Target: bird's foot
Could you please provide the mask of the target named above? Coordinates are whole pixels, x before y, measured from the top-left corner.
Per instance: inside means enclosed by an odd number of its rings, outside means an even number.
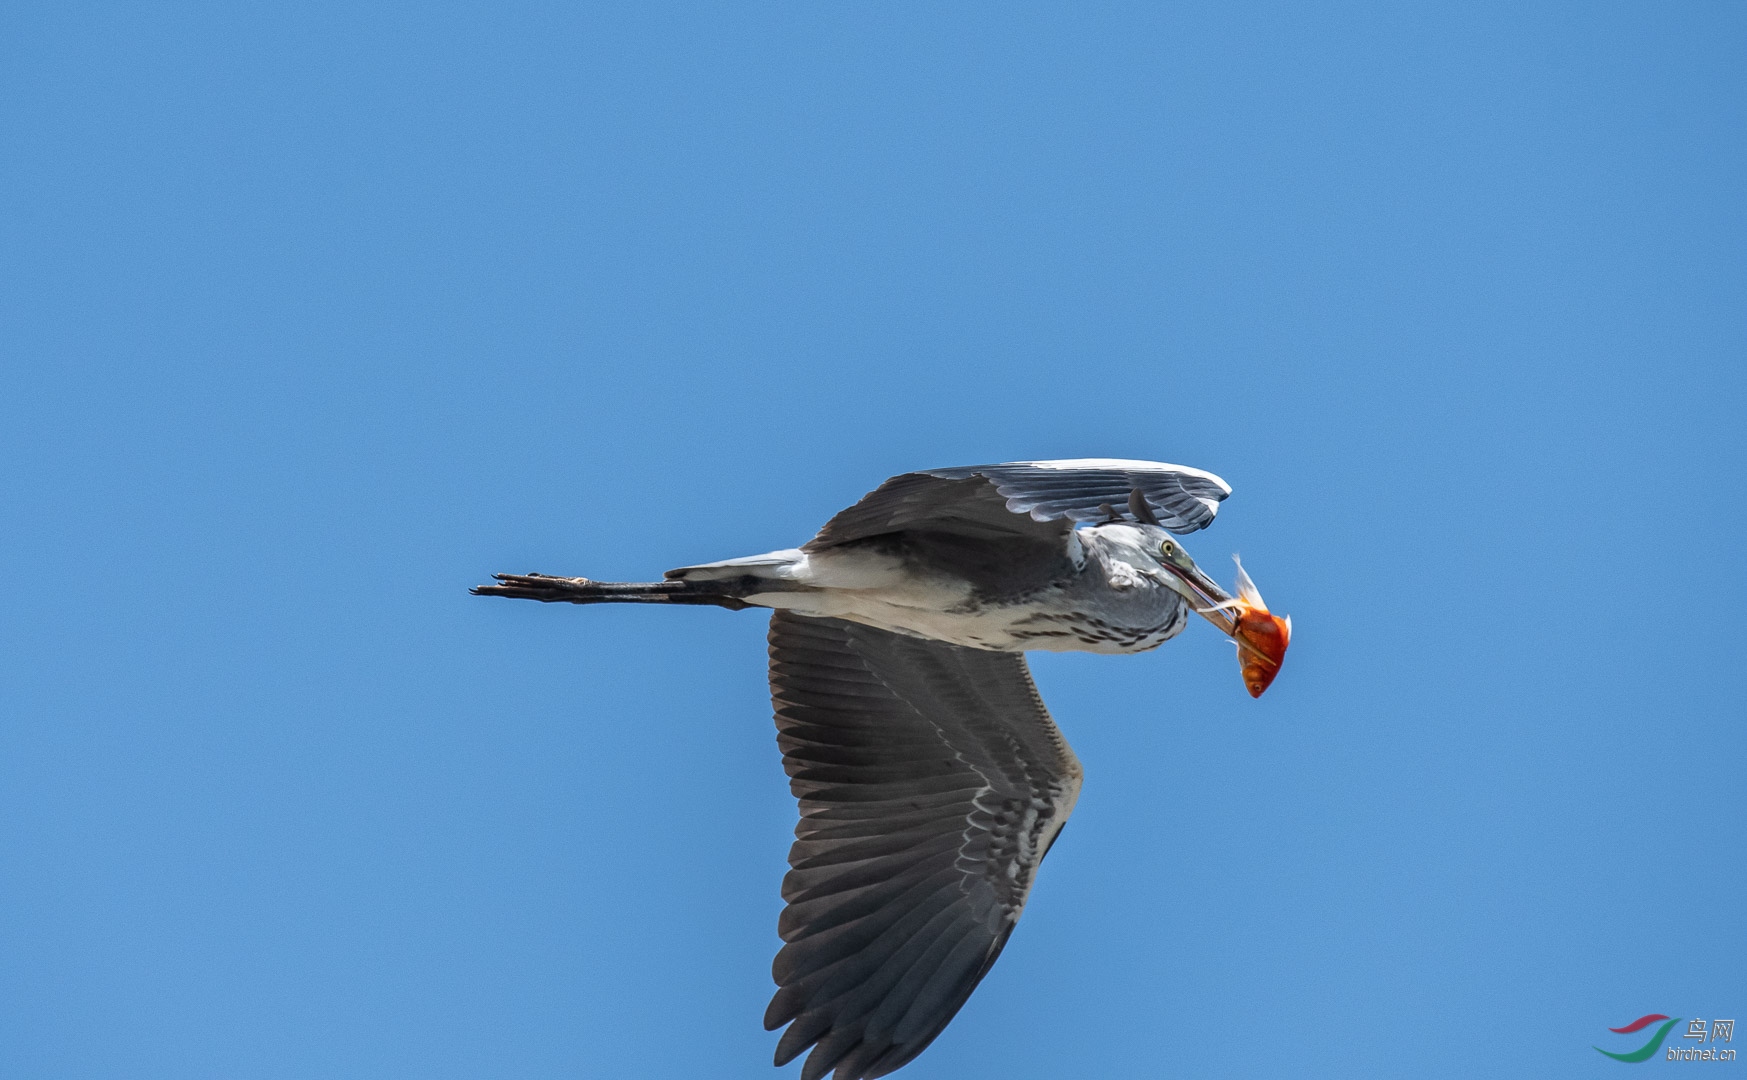
[[[581,597],[598,595],[594,582],[584,577],[564,577],[533,573],[523,574],[492,574],[497,583],[477,586],[470,590],[471,594],[533,599],[548,602],[572,600]]]

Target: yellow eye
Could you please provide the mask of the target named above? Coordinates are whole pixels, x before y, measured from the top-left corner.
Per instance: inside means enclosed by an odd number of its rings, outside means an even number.
[[[1160,553],[1166,557],[1170,557],[1174,555],[1176,549],[1174,543],[1167,540],[1162,545]]]

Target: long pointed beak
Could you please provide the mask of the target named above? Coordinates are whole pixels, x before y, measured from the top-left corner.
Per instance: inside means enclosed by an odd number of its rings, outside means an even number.
[[[1186,585],[1193,593],[1191,606],[1201,615],[1227,635],[1233,635],[1237,627],[1237,619],[1232,613],[1232,597],[1207,575],[1179,547],[1173,557],[1160,562],[1163,568]]]

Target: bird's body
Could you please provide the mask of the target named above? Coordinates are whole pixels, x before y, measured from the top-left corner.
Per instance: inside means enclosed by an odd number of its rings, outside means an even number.
[[[750,590],[739,597],[749,605],[784,610],[803,616],[836,618],[936,641],[995,651],[1078,651],[1126,653],[1152,650],[1184,629],[1189,610],[1180,592],[1141,572],[1168,534],[1156,526],[1117,523],[1068,531],[1045,557],[980,568],[962,566],[961,549],[928,534],[881,536],[812,552],[796,549],[668,571],[670,581],[733,581]]]
[[[1029,650],[1125,653],[1151,650],[1182,631],[1192,609],[1228,633],[1245,653],[1245,682],[1258,696],[1279,668],[1290,626],[1269,614],[1240,569],[1241,598],[1227,597],[1170,538],[1209,525],[1229,487],[1208,472],[1151,462],[1087,459],[967,467],[901,474],[838,515],[803,547],[671,570],[660,583],[615,583],[534,575],[503,575],[476,593],[575,603],[634,602],[771,608],[770,683],[784,765],[801,812],[786,879],[768,1029],[788,1025],[775,1053],[779,1066],[811,1047],[801,1080],[815,1080],[834,1068],[838,1080],[883,1076],[915,1058],[949,1022],[1002,950],[1025,905],[1036,871],[1074,806],[1081,785],[1081,767],[1037,695],[1022,654]]]

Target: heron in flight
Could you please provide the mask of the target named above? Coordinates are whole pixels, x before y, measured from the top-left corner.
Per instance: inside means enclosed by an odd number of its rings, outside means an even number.
[[[1177,465],[1114,459],[1078,459],[936,469],[897,475],[833,518],[803,547],[669,570],[659,583],[620,583],[532,574],[500,574],[474,594],[582,604],[622,602],[770,608],[769,678],[782,759],[801,813],[786,875],[773,976],[779,987],[764,1016],[767,1030],[788,1025],[775,1050],[779,1067],[810,1048],[801,1080],[857,1080],[885,1075],[914,1059],[944,1029],[997,958],[1021,915],[1037,870],[1077,801],[1082,768],[1040,700],[1022,653],[1027,650],[1133,653],[1152,649],[1181,632],[1194,611],[1237,642],[1247,688],[1257,697],[1277,672],[1289,638],[1289,622],[1271,615],[1239,565],[1239,596],[1228,596],[1171,537],[1209,526],[1230,487],[1212,473]]]

